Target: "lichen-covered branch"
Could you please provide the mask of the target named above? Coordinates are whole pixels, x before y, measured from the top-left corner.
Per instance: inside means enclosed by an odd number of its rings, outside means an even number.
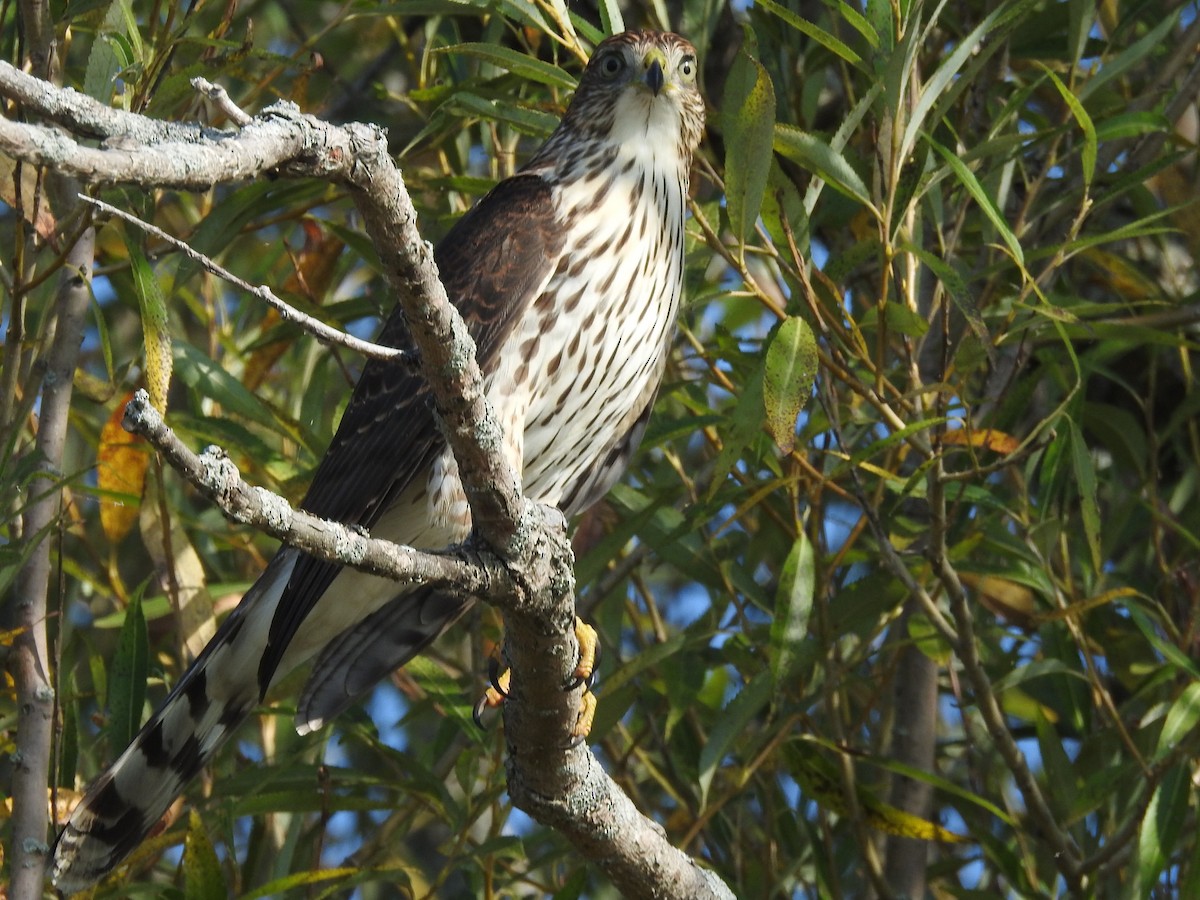
[[[144,437],[180,475],[236,522],[246,524],[320,559],[345,565],[400,582],[450,586],[464,594],[495,602],[514,591],[509,571],[489,557],[480,560],[467,549],[451,549],[441,553],[430,553],[371,537],[364,531],[318,517],[290,505],[285,499],[265,489],[247,484],[226,452],[212,445],[197,455],[181,441],[150,402],[148,392],[139,389],[126,405],[122,424],[128,432]]]

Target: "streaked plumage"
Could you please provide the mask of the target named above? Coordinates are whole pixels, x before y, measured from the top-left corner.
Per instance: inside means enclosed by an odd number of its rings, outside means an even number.
[[[664,370],[682,285],[684,213],[690,163],[704,123],[693,47],[676,35],[632,32],[610,38],[596,49],[561,125],[520,173],[499,185],[454,226],[435,252],[443,282],[473,332],[489,395],[508,432],[510,460],[521,469],[525,495],[573,515],[598,500],[623,472],[640,439]],[[429,589],[395,584],[282,548],[127,751],[91,785],[55,848],[53,877],[61,891],[78,891],[101,877],[131,852],[228,734],[283,676],[317,658],[299,703],[297,728],[314,730],[426,646],[471,605]],[[452,456],[440,435],[426,384],[401,366],[369,362],[302,505],[317,515],[366,526],[374,536],[434,549],[467,536],[470,516]],[[398,347],[407,343],[404,319],[397,310],[384,326],[379,340]]]

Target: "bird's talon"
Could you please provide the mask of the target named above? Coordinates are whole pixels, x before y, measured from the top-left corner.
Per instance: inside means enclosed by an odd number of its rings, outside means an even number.
[[[503,705],[509,694],[510,669],[500,673],[497,661],[492,659],[489,665],[489,680],[491,685],[483,694],[473,707],[472,717],[477,726],[481,728],[486,728],[483,718],[484,710],[497,708]]]
[[[494,692],[504,699],[508,698],[508,687],[510,679],[510,674],[508,670],[501,673],[498,659],[492,657],[489,661],[488,673],[489,677],[489,682]]]

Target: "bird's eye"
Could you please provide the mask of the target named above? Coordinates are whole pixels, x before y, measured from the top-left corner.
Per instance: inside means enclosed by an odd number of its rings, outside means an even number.
[[[600,63],[600,70],[603,75],[609,78],[616,77],[622,70],[624,65],[622,59],[619,55],[613,54],[604,57]]]
[[[696,65],[694,57],[688,56],[683,59],[680,64],[680,72],[684,79],[691,80],[695,75]]]

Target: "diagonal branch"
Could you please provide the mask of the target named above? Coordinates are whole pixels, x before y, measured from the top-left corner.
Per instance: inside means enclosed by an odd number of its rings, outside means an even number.
[[[400,582],[443,586],[494,603],[515,590],[509,570],[489,557],[482,558],[463,547],[440,552],[427,552],[369,536],[365,531],[319,517],[290,505],[286,499],[261,487],[248,485],[241,477],[236,466],[224,451],[212,445],[197,455],[168,427],[160,412],[151,405],[147,391],[139,389],[126,405],[122,424],[128,432],[141,436],[165,457],[169,465],[234,521],[246,524],[322,560],[337,563]]]

